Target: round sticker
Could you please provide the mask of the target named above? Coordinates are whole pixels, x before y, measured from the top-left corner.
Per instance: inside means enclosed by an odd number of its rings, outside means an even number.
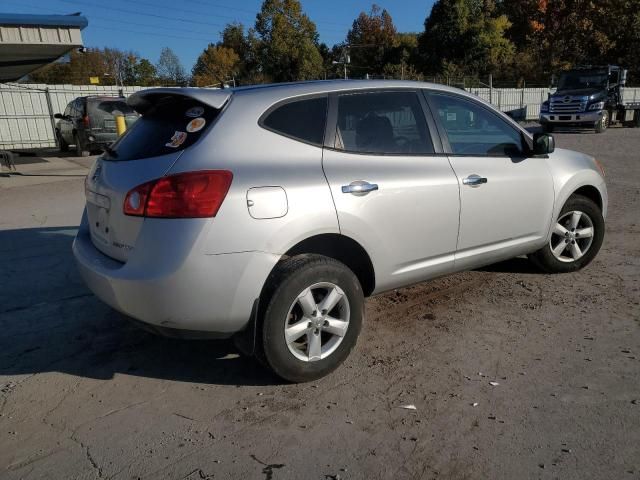
[[[199,131],[205,126],[206,122],[205,118],[200,117],[199,118],[195,118],[188,123],[186,127],[186,131],[190,133],[194,133]]]
[[[172,137],[169,142],[164,145],[167,147],[174,148],[178,148],[185,141],[187,137],[187,133],[179,131],[175,131],[174,135]]]
[[[200,117],[204,112],[204,108],[200,106],[196,106],[187,110],[185,113],[186,116],[195,118],[196,117]]]

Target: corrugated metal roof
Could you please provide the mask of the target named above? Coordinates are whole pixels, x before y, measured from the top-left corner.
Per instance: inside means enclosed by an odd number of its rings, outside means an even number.
[[[73,27],[83,30],[88,24],[88,20],[84,17],[78,14],[64,15],[42,15],[20,14],[14,14],[0,13],[0,25],[42,26]]]

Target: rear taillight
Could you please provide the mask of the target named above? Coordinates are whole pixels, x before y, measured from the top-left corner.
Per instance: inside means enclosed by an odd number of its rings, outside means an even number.
[[[192,218],[215,217],[229,189],[233,176],[231,172],[226,170],[213,170],[182,173],[168,176],[140,185],[128,192],[125,198],[123,210],[126,215],[150,217],[171,218]]]
[[[84,127],[90,128],[90,120],[88,115],[85,115],[83,118],[83,123]]]

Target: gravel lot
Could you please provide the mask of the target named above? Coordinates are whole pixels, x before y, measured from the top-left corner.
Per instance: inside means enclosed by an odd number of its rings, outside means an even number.
[[[285,385],[251,361],[239,357],[229,342],[187,342],[156,337],[139,330],[93,297],[79,279],[69,250],[83,204],[82,177],[0,177],[0,478],[98,478],[385,479],[640,479],[640,129],[615,129],[600,135],[590,133],[557,133],[558,146],[587,152],[599,158],[607,168],[610,198],[607,236],[601,253],[584,272],[552,276],[538,273],[522,258],[480,270],[459,274],[373,298],[367,301],[367,320],[357,348],[341,370],[313,384]],[[19,168],[26,172],[83,175],[90,159],[65,158]],[[417,410],[398,408],[413,403]]]

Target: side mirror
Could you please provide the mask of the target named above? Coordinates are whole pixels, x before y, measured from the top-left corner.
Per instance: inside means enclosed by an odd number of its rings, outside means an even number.
[[[59,113],[55,113],[57,114],[54,114],[54,118],[57,119],[62,119],[63,117],[63,115]]]
[[[546,155],[554,152],[555,148],[555,140],[553,136],[545,133],[535,133],[533,140],[533,151],[534,155]]]

